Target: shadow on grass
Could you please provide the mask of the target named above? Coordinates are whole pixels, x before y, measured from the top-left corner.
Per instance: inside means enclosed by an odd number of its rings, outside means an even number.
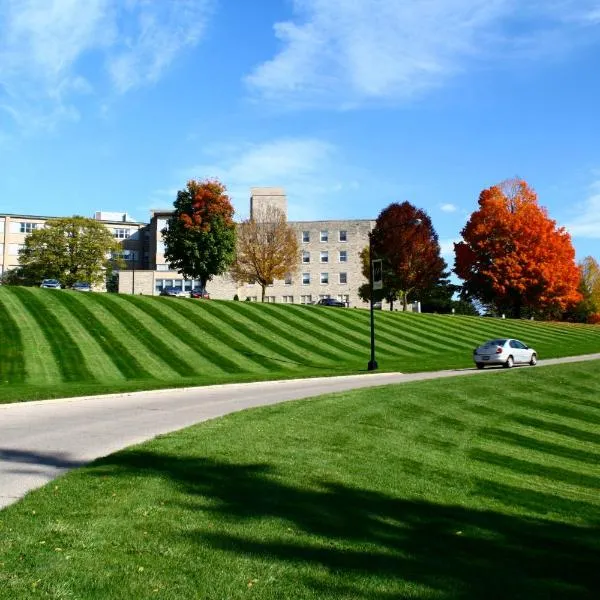
[[[184,534],[198,545],[209,546],[241,558],[255,557],[303,568],[303,584],[324,598],[396,599],[404,585],[427,585],[439,598],[596,598],[600,585],[600,530],[597,522],[578,527],[542,519],[406,499],[316,479],[296,488],[285,481],[287,475],[263,464],[227,464],[204,459],[132,450],[95,462],[90,473],[97,476],[156,476],[171,480],[190,500],[176,506],[181,510],[214,512],[213,527],[207,529],[199,515],[197,528]],[[554,503],[554,496],[537,492],[533,499],[526,490],[491,485],[486,488],[480,481],[475,495],[497,499],[506,493],[506,505],[528,509]],[[576,513],[583,503],[560,499],[560,509]],[[260,523],[255,535],[248,527],[250,521]],[[330,575],[321,579],[323,567]],[[311,573],[308,567],[320,567]]]

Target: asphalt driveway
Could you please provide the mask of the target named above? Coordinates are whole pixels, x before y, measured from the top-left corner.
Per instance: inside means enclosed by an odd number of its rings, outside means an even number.
[[[143,392],[0,405],[0,508],[15,502],[29,491],[39,487],[66,471],[126,447],[187,426],[243,409],[325,394],[360,388],[463,375],[492,376],[503,369],[474,370],[474,369],[455,370],[408,374],[396,373],[380,373],[340,377],[262,382]],[[599,354],[543,360],[537,366],[596,359],[600,360]]]

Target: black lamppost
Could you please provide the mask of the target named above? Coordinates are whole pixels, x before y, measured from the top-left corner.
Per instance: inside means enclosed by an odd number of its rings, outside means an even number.
[[[378,369],[378,364],[375,357],[375,334],[374,311],[374,299],[373,295],[375,262],[373,254],[373,233],[374,229],[369,232],[369,257],[370,267],[369,272],[370,276],[369,280],[370,292],[370,359],[367,367],[368,371],[373,371]],[[377,230],[381,233],[394,229],[407,226],[406,222],[400,224]],[[423,219],[416,218],[411,223],[415,225],[420,225]],[[383,269],[380,275],[378,273],[378,282],[383,278]]]
[[[370,276],[369,280],[370,296],[370,360],[368,363],[368,371],[372,371],[378,369],[378,364],[375,358],[375,338],[374,315],[374,299],[373,295],[374,289],[373,290],[374,274],[374,266],[372,236],[373,231],[369,231],[369,259],[370,267],[369,272]]]

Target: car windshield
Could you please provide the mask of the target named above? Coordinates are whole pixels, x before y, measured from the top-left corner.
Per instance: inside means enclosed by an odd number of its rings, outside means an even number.
[[[42,283],[49,284],[57,284],[58,282],[57,280],[53,279],[47,279]]]
[[[507,340],[505,339],[494,339],[496,340],[491,340],[484,343],[482,347],[500,346],[504,346]]]

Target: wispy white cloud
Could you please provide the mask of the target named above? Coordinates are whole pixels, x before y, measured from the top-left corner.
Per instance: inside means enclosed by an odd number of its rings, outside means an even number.
[[[183,48],[197,43],[203,32],[213,0],[152,0],[3,0],[0,6],[0,104],[21,128],[50,127],[61,119],[78,119],[77,97],[110,85],[118,92],[156,81]]]
[[[590,186],[590,193],[586,200],[577,207],[578,214],[567,223],[565,227],[573,237],[600,239],[600,180]]]
[[[250,87],[261,96],[291,105],[321,104],[350,107],[370,101],[393,101],[404,100],[433,87],[439,86],[474,63],[483,64],[514,54],[532,57],[551,49],[579,43],[583,36],[573,35],[573,29],[591,25],[599,15],[597,0],[428,0],[362,0],[356,3],[345,0],[294,0],[294,20],[276,23],[273,30],[280,43],[280,50],[274,57],[256,67],[246,80]]]
[[[444,203],[439,206],[439,207],[442,212],[451,213],[457,211],[457,208],[454,204],[450,203]]]
[[[356,170],[345,167],[338,148],[326,141],[315,138],[282,138],[254,144],[248,143],[221,145],[208,148],[205,162],[181,170],[177,175],[179,182],[193,177],[199,179],[216,177],[226,184],[235,207],[238,219],[248,216],[249,205],[248,201],[251,187],[283,187],[286,191],[288,202],[288,217],[295,220],[308,220],[325,218],[323,206],[335,204],[337,199],[349,194],[355,194],[361,186]],[[340,214],[339,204],[335,210]]]

